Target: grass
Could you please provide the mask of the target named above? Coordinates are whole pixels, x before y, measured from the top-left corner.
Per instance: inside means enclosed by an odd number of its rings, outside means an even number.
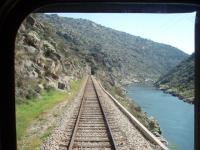
[[[44,133],[40,134],[41,135],[30,137],[32,138],[28,140],[30,140],[28,144],[24,145],[22,142],[21,146],[18,142],[18,149],[31,150],[35,149],[39,149],[40,146],[45,139],[48,138],[49,134],[50,136],[53,130],[54,126],[51,126],[47,128]],[[24,148],[21,148],[22,147]]]
[[[65,92],[60,90],[55,90],[43,91],[40,97],[38,98],[33,98],[29,100],[26,101],[26,103],[16,103],[16,121],[17,137],[17,141],[20,141],[22,137],[23,137],[27,134],[26,131],[27,129],[31,124],[33,120],[39,120],[41,115],[49,110],[61,102],[66,101],[64,100],[69,100],[73,99],[78,92],[83,82],[83,78],[82,80],[75,81],[71,81],[70,86],[71,86],[71,90],[69,92]],[[51,134],[52,128],[49,128],[39,137],[34,138],[34,139],[31,143],[30,147],[33,148],[42,143],[42,139],[43,140]]]
[[[17,139],[20,139],[25,133],[25,131],[28,126],[32,120],[39,118],[40,114],[41,114],[46,110],[51,108],[51,107],[65,99],[67,93],[60,91],[54,90],[52,90],[48,92],[46,91],[43,92],[41,98],[35,98],[28,101],[27,103],[19,104],[16,105],[16,119],[17,135]]]

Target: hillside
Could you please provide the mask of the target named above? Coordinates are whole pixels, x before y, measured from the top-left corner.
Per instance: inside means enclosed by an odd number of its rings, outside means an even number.
[[[179,97],[181,99],[190,103],[193,103],[194,97],[194,54],[192,54],[189,58],[183,61],[177,66],[170,71],[156,82],[156,86],[157,86],[161,89],[174,95]]]
[[[171,46],[159,43],[154,42],[140,37],[131,35],[127,33],[118,31],[110,28],[105,27],[88,20],[82,19],[75,19],[63,17],[60,17],[56,15],[48,15],[38,14],[38,19],[41,21],[46,21],[52,25],[56,31],[57,34],[65,39],[66,44],[68,45],[72,44],[76,46],[75,51],[82,55],[81,57],[91,64],[96,72],[101,75],[105,73],[105,78],[109,73],[109,78],[111,78],[113,84],[117,84],[121,82],[123,84],[130,82],[143,82],[149,80],[156,80],[162,75],[166,73],[188,56],[178,49]]]
[[[143,82],[149,80],[154,81],[167,72],[187,57],[187,54],[171,46],[155,42],[108,28],[102,26],[88,20],[80,19],[76,19],[60,17],[56,15],[37,14],[33,14],[28,16],[21,26],[16,39],[16,57],[15,61],[16,85],[16,95],[21,99],[39,95],[41,89],[52,87],[69,89],[69,83],[71,79],[81,78],[85,74],[91,71],[110,85],[114,85],[119,86],[131,82]]]
[[[81,57],[73,52],[74,45],[70,45],[70,46],[65,44],[65,40],[57,34],[55,29],[51,25],[46,22],[38,20],[36,15],[32,14],[26,18],[19,29],[16,39],[15,50],[15,82],[16,88],[15,93],[17,102],[20,102],[40,96],[40,95],[43,90],[56,89],[70,90],[70,82],[81,78],[90,71],[90,69],[86,62],[81,60]]]

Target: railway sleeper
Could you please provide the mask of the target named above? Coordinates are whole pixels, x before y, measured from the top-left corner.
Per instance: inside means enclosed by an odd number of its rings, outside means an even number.
[[[106,131],[105,133],[101,132],[103,133],[99,132],[101,133],[94,133],[96,132],[90,133],[82,132],[84,133],[77,133],[76,136],[79,137],[85,136],[86,137],[96,137],[103,136],[107,136],[107,135]]]
[[[109,137],[95,137],[91,138],[90,136],[90,138],[86,137],[76,137],[75,140],[75,142],[109,142],[111,141],[107,138]]]
[[[111,146],[109,142],[97,142],[99,143],[95,142],[75,142],[73,148],[111,148]]]
[[[98,130],[84,129],[78,129],[78,133],[77,134],[81,133],[79,132],[84,133],[107,133],[107,130],[105,129]]]

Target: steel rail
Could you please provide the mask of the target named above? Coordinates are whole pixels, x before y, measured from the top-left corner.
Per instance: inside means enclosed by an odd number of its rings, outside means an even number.
[[[104,120],[106,124],[106,126],[108,133],[109,138],[111,141],[111,148],[112,150],[116,150],[117,148],[116,147],[116,143],[113,137],[110,126],[109,125],[107,117],[104,110],[101,102],[100,99],[101,96],[98,94],[96,87],[94,83],[93,79],[92,77],[92,81],[95,91],[95,92],[98,98],[98,103],[99,101],[100,108],[102,112]]]
[[[86,83],[86,84],[84,88],[84,93],[83,94],[81,103],[79,109],[78,114],[76,119],[76,123],[74,128],[72,132],[73,133],[70,139],[69,145],[68,146],[68,150],[72,150],[74,142],[74,141],[78,127],[78,126],[80,119],[83,108],[83,104],[85,100],[85,92],[88,80],[89,77],[88,76]]]

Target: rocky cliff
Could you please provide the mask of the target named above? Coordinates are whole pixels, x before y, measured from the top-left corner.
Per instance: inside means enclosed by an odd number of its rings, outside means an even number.
[[[27,17],[22,24],[18,31],[16,39],[15,56],[15,72],[16,94],[17,100],[21,100],[28,99],[35,96],[39,96],[42,89],[56,88],[68,90],[70,87],[69,83],[71,79],[81,78],[84,74],[88,74],[90,71],[90,69],[86,62],[77,55],[73,53],[75,45],[70,45],[65,44],[65,40],[57,34],[55,29],[51,25],[46,22],[38,20],[34,14]]]

